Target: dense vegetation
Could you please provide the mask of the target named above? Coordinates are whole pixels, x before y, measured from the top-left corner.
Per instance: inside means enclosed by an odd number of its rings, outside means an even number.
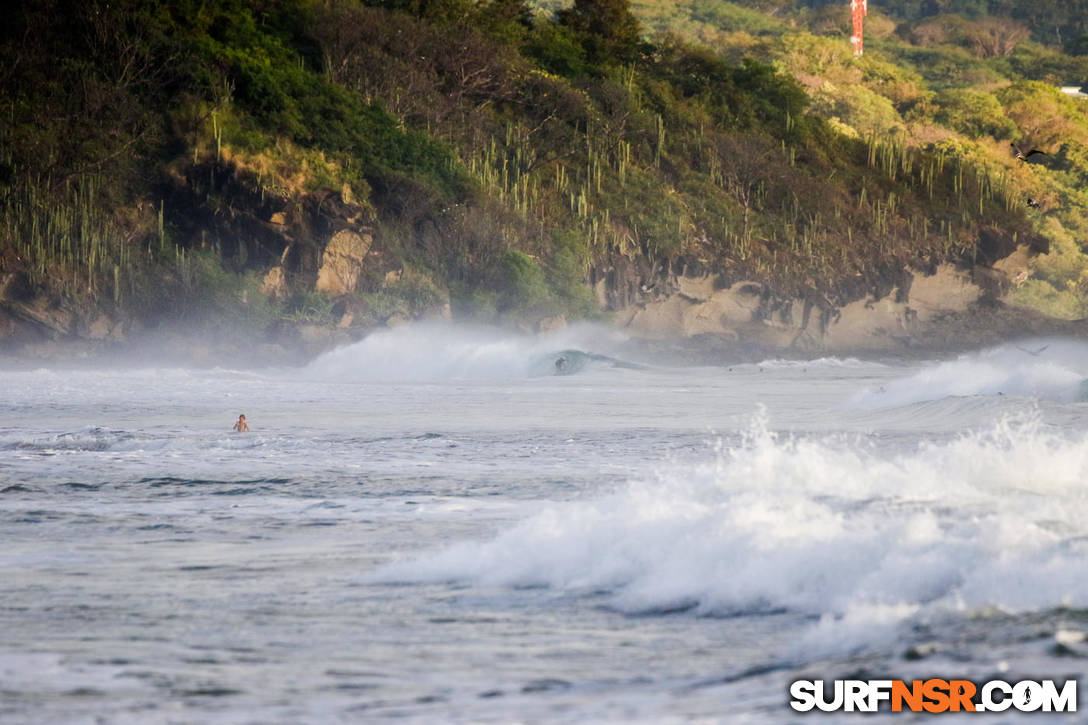
[[[892,0],[869,4],[864,57],[854,59],[845,40],[850,34],[849,3],[796,0],[754,0],[738,3],[690,0],[634,1],[631,6],[647,28],[709,45],[734,62],[746,57],[757,59],[798,80],[812,101],[809,109],[849,136],[895,140],[910,148],[939,151],[1002,176],[1021,201],[1035,198],[1041,206],[1026,210],[1032,229],[1048,241],[1052,253],[1038,260],[1033,277],[1016,288],[1014,301],[1063,318],[1088,315],[1088,258],[1088,196],[1083,192],[1088,175],[1088,100],[1061,94],[1059,87],[1088,87],[1088,5],[1078,0],[1059,3],[1022,0]],[[1020,165],[1010,153],[1010,143],[1047,150],[1048,155]]]
[[[0,272],[22,300],[38,295],[122,315],[239,321],[261,328],[278,318],[335,322],[331,312],[349,302],[357,325],[421,312],[449,301],[457,314],[532,318],[560,311],[589,315],[597,308],[587,284],[627,262],[648,274],[686,262],[769,283],[782,293],[814,295],[834,303],[887,287],[904,266],[975,257],[983,229],[1024,238],[1041,233],[1055,248],[1020,292],[1023,301],[1068,316],[1083,315],[1088,224],[1088,115],[1084,101],[1063,96],[1055,86],[1088,80],[1088,59],[1078,53],[1084,15],[1065,14],[1037,24],[1021,15],[1040,3],[898,3],[895,19],[870,11],[865,57],[851,57],[843,3],[584,0],[534,4],[519,0],[233,0],[160,4],[143,0],[66,4],[23,0],[0,30],[0,99],[7,122],[0,127]],[[342,222],[375,230],[373,265],[345,301],[312,292],[322,235]],[[290,253],[288,294],[273,299],[260,291],[261,274]],[[1020,164],[1008,153],[1011,140],[1047,149],[1044,163]],[[293,221],[290,236],[271,227],[276,214]]]

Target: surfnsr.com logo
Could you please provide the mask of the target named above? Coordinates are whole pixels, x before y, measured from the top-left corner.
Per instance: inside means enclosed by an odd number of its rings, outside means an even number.
[[[1011,709],[1023,712],[1075,712],[1077,708],[1077,680],[1067,680],[1059,687],[1054,680],[1025,680],[1012,683],[994,679],[979,685],[967,680],[947,680],[934,678],[925,680],[836,680],[826,686],[824,680],[796,680],[790,685],[791,709],[801,712],[818,711],[875,712],[881,710],[936,713],[955,712],[1003,712]]]

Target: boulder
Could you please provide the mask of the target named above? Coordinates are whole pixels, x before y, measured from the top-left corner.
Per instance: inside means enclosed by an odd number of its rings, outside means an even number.
[[[364,266],[364,260],[373,242],[372,236],[349,230],[340,230],[330,239],[324,251],[315,287],[316,291],[334,295],[348,294],[354,291]]]

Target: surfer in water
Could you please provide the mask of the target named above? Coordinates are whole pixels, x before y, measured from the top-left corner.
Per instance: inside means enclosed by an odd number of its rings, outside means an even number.
[[[249,432],[250,430],[244,414],[240,414],[238,421],[233,425],[233,430],[237,432]]]
[[[559,356],[555,361],[555,368],[556,374],[562,374],[566,370],[567,364],[567,359],[563,356]]]

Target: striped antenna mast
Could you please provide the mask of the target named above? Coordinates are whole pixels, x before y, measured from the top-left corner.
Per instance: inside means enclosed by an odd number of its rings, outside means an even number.
[[[854,49],[855,56],[860,56],[863,52],[863,20],[867,12],[867,0],[851,0],[852,21],[853,27],[853,34],[850,39]]]

